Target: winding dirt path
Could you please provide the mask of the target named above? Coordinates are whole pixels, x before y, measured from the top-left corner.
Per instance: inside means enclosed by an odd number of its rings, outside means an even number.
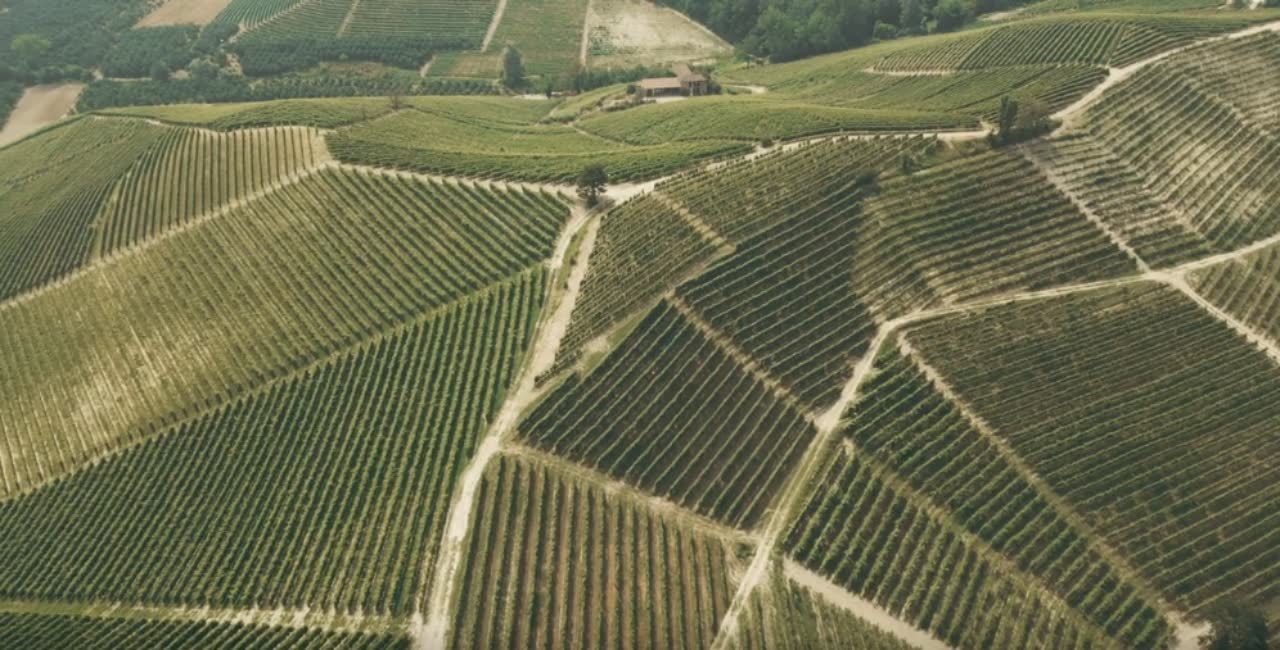
[[[427,612],[425,620],[417,614],[411,628],[419,650],[438,650],[445,647],[452,619],[450,611],[457,583],[456,574],[463,558],[476,492],[488,463],[502,450],[502,437],[513,430],[519,415],[541,395],[535,379],[552,366],[568,325],[583,283],[599,229],[600,221],[579,204],[574,211],[548,263],[553,280],[565,263],[571,242],[580,229],[586,228],[578,253],[578,260],[569,277],[566,288],[551,313],[540,322],[530,357],[523,370],[516,388],[507,398],[460,479],[454,501],[450,509],[429,595],[416,609]],[[554,284],[549,291],[558,291]]]

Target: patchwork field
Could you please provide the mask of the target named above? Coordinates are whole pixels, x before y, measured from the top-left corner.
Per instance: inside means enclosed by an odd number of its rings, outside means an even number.
[[[399,650],[426,648],[1186,650],[1231,632],[1253,636],[1249,650],[1280,644],[1280,141],[1280,10],[1147,0],[1021,3],[950,25],[946,5],[880,0],[876,20],[848,4],[641,3],[634,0],[169,0],[9,0],[0,11],[0,104],[7,109],[28,86],[126,70],[151,79],[89,81],[79,112],[0,149],[0,648]],[[712,95],[645,102],[634,86],[674,61],[699,61]],[[499,83],[507,48],[519,49],[530,85]],[[170,40],[182,41],[180,66],[155,66]]]

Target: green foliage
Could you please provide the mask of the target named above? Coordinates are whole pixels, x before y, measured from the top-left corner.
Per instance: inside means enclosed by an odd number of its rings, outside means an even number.
[[[33,35],[49,44],[47,50],[41,47],[30,51],[37,59],[16,63],[25,76],[45,71],[40,80],[52,82],[62,78],[79,78],[82,70],[100,65],[117,40],[150,10],[152,4],[146,0],[6,0],[3,13],[0,17],[0,46],[6,54],[11,51],[14,40],[25,35]]]
[[[41,65],[43,59],[50,47],[50,42],[44,37],[38,34],[22,34],[13,38],[10,49],[14,56],[18,58],[21,63],[33,69]]]
[[[193,48],[199,28],[189,27],[152,27],[128,30],[102,61],[102,72],[109,77],[139,77],[150,76],[154,79],[164,80],[169,72],[191,60],[194,55]],[[163,68],[165,74],[158,77],[159,68]]]
[[[973,15],[971,8],[964,0],[940,0],[934,11],[934,16],[936,23],[936,30],[940,32],[947,32],[956,30],[972,19]]]
[[[1226,601],[1213,606],[1206,615],[1213,629],[1209,634],[1200,638],[1200,647],[1205,650],[1269,650],[1267,621],[1259,611],[1237,602]]]
[[[610,177],[602,164],[593,164],[584,168],[576,180],[577,195],[584,200],[588,207],[595,207],[599,202],[599,198],[605,191]]]
[[[7,648],[22,648],[26,650],[57,650],[69,648],[112,648],[118,650],[181,650],[192,647],[193,641],[203,648],[239,648],[243,650],[266,650],[283,647],[324,648],[331,650],[409,650],[410,640],[401,635],[346,632],[229,622],[166,620],[26,613],[0,613],[0,645]]]
[[[3,127],[12,111],[20,100],[25,89],[21,83],[13,81],[0,81],[0,128]]]
[[[515,47],[508,46],[504,51],[503,58],[503,70],[501,78],[501,82],[507,87],[511,89],[522,89],[526,83],[523,61],[521,54]]]

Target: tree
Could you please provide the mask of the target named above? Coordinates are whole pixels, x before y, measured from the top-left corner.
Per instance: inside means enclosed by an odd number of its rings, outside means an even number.
[[[514,47],[509,46],[504,53],[502,78],[501,79],[502,83],[509,88],[516,89],[523,87],[525,84],[525,72],[521,53]]]
[[[1265,619],[1261,613],[1243,604],[1235,602],[1225,602],[1216,605],[1207,612],[1207,617],[1212,627],[1211,633],[1199,639],[1200,647],[1206,650],[1268,650],[1268,627]]]
[[[936,21],[936,32],[948,32],[958,29],[971,20],[972,14],[968,5],[962,0],[941,0],[934,11],[934,17]]]
[[[589,207],[595,207],[599,202],[600,195],[604,192],[609,179],[605,167],[597,164],[586,167],[580,174],[577,181],[577,190],[578,196],[585,200]]]
[[[167,81],[170,77],[170,70],[166,62],[160,61],[156,61],[151,65],[149,74],[152,79],[158,81]]]
[[[22,34],[13,38],[10,45],[10,49],[19,60],[23,62],[28,69],[34,69],[38,67],[42,58],[48,51],[50,47],[49,40],[37,34]]]
[[[923,31],[924,11],[920,0],[903,0],[901,16],[899,22],[900,29],[906,33],[919,33]]]
[[[996,136],[1001,143],[1009,142],[1017,124],[1019,107],[1018,102],[1007,96],[1002,96],[998,113],[996,129]]]

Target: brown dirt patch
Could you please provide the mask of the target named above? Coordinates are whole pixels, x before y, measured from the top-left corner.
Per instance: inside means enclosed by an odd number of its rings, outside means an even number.
[[[232,0],[168,0],[137,23],[134,27],[153,27],[183,25],[208,25]]]

